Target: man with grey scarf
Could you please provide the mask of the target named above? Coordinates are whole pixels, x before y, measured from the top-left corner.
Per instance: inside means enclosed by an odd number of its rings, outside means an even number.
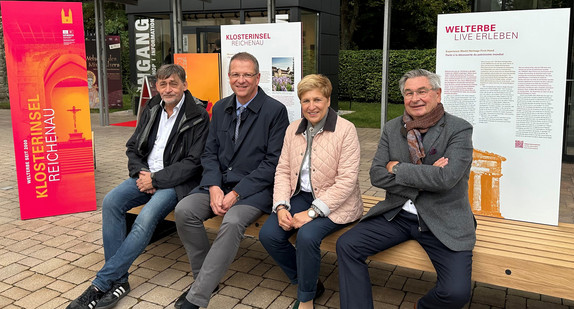
[[[471,292],[472,252],[476,239],[475,231],[476,223],[469,203],[468,192],[468,182],[473,153],[472,138],[472,126],[466,121],[445,112],[441,100],[440,77],[434,73],[421,69],[408,71],[398,82],[404,98],[405,111],[403,116],[391,120],[385,126],[370,170],[371,184],[386,190],[386,198],[371,209],[356,226],[340,237],[337,243],[337,254],[339,261],[340,299],[341,308],[373,308],[371,285],[366,261],[367,257],[411,239],[418,241],[430,258],[437,273],[437,284],[414,304],[415,308],[461,308],[469,301]]]

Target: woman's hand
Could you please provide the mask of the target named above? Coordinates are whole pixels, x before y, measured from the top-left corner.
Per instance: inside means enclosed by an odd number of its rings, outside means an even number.
[[[293,216],[293,222],[292,226],[297,229],[302,227],[305,224],[313,220],[308,214],[308,210],[304,210],[304,211],[297,213]]]
[[[293,224],[292,226],[293,219],[289,211],[288,212],[285,208],[281,208],[277,213],[278,221],[279,225],[283,230],[288,231],[292,229],[293,229]]]

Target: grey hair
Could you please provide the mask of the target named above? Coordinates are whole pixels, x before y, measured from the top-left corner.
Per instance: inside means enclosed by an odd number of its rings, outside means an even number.
[[[177,64],[165,64],[167,65],[162,65],[158,70],[156,74],[157,81],[158,80],[162,80],[166,79],[175,74],[176,75],[180,78],[181,82],[186,82],[186,74],[185,69],[181,66]]]
[[[259,74],[259,65],[258,61],[255,56],[249,53],[245,52],[240,52],[236,54],[230,59],[229,66],[229,72],[231,69],[231,64],[234,60],[245,61],[251,61],[255,66],[255,74]]]
[[[401,92],[404,96],[404,89],[406,81],[411,78],[422,77],[426,77],[428,80],[433,90],[441,89],[440,82],[440,76],[427,70],[423,69],[416,69],[408,72],[403,75],[399,81],[399,87]]]

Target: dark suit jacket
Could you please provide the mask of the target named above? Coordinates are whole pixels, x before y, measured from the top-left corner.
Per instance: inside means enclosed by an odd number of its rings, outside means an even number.
[[[272,203],[272,192],[275,171],[281,151],[285,132],[289,123],[287,111],[283,104],[265,94],[262,89],[258,87],[258,93],[241,115],[242,121],[238,141],[234,143],[234,136],[236,121],[236,96],[232,95],[219,101],[214,105],[210,127],[204,153],[201,160],[204,170],[200,186],[191,193],[201,192],[206,193],[209,186],[214,185],[220,186],[227,193],[234,189],[240,196],[239,203],[253,206],[265,212],[270,214]]]
[[[383,214],[389,219],[393,218],[409,198],[416,206],[419,217],[436,237],[447,247],[455,251],[472,250],[476,241],[474,217],[471,210],[468,194],[468,182],[473,153],[472,138],[472,126],[461,118],[445,113],[442,119],[425,134],[423,143],[426,154],[422,165],[411,164],[406,136],[401,116],[390,121],[385,125],[370,172],[371,181],[373,185],[386,190],[386,199],[372,208],[363,219]],[[386,166],[389,161],[400,161],[395,174],[387,172]],[[441,156],[449,159],[448,165],[443,168],[431,166]]]

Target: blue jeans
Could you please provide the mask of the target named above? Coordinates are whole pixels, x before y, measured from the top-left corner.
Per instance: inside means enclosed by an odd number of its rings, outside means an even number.
[[[297,230],[293,229],[289,231],[285,231],[279,226],[277,214],[272,213],[266,221],[260,231],[259,237],[260,241],[264,247],[285,273],[290,280],[292,284],[298,284],[297,299],[302,302],[306,302],[312,300],[315,296],[317,282],[319,275],[321,257],[320,246],[322,239],[328,235],[345,226],[345,224],[337,224],[325,217],[319,217],[305,224]],[[290,213],[293,215],[299,212],[308,210],[314,200],[311,194],[306,192],[302,192],[291,198],[291,206]],[[297,231],[296,244],[296,248],[289,242],[289,238]]]
[[[128,278],[128,271],[133,262],[146,248],[158,223],[166,217],[175,207],[177,203],[177,196],[174,188],[164,189],[159,189],[152,195],[140,192],[136,184],[136,179],[131,178],[126,180],[108,193],[105,197],[102,204],[102,226],[105,264],[97,274],[93,284],[102,291],[109,291],[115,282],[126,282]],[[129,233],[126,236],[126,212],[132,208],[145,204],[145,205],[137,217]]]
[[[429,231],[419,231],[418,217],[403,210],[390,222],[382,215],[361,221],[354,227],[339,237],[336,247],[339,269],[340,303],[340,309],[365,308],[373,308],[372,288],[369,276],[368,267],[365,260],[370,256],[408,240],[413,239],[419,242],[428,255],[437,273],[437,284],[421,298],[417,301],[417,309],[461,309],[471,298],[472,251],[452,251],[443,244]]]

